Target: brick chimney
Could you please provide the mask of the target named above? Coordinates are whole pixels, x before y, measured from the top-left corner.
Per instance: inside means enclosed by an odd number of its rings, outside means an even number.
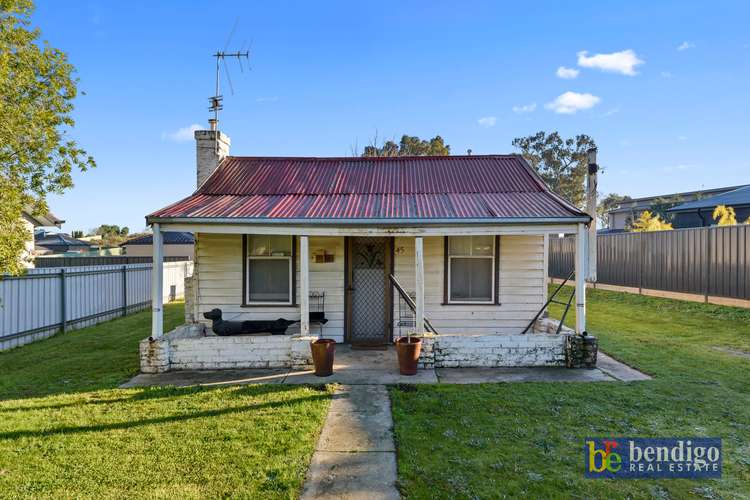
[[[212,130],[199,130],[195,131],[194,135],[196,142],[197,188],[199,188],[214,171],[222,160],[229,154],[230,144],[230,139],[227,135],[216,129],[215,124],[211,123]]]

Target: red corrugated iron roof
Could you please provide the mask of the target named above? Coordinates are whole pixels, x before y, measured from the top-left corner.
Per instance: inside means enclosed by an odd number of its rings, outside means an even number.
[[[588,216],[550,191],[522,157],[515,155],[483,156],[399,157],[377,158],[290,158],[228,157],[194,194],[148,216],[149,221],[203,219],[319,220],[338,220],[381,221],[391,219],[433,220],[500,219],[568,219]]]

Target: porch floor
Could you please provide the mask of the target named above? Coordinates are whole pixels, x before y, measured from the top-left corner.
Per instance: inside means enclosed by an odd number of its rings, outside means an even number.
[[[338,344],[336,348],[334,368],[334,374],[328,377],[316,377],[312,370],[280,369],[249,369],[172,371],[160,374],[139,374],[121,386],[121,388],[170,385],[179,386],[202,385],[268,384],[310,384],[333,383],[349,385],[426,384],[467,384],[509,382],[588,382],[648,380],[650,377],[600,352],[597,368],[591,370],[583,369],[569,369],[560,367],[516,368],[451,368],[421,369],[416,376],[403,376],[399,374],[395,349],[392,345],[386,350],[354,350],[348,345]]]

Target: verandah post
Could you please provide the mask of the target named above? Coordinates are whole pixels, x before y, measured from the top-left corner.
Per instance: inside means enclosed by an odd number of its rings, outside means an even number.
[[[415,325],[416,333],[422,333],[424,330],[424,272],[423,241],[423,237],[415,237],[415,269],[416,273],[415,280],[416,285],[415,290],[416,299],[415,302]]]
[[[309,240],[308,236],[300,236],[300,251],[299,253],[300,265],[300,332],[301,336],[308,336],[310,332],[309,315]]]
[[[586,259],[587,255],[586,248],[586,240],[587,232],[586,227],[583,223],[579,223],[576,238],[575,267],[575,284],[576,306],[576,319],[575,330],[578,335],[583,334],[586,330]]]
[[[153,237],[152,239],[153,243],[152,272],[151,276],[152,280],[152,332],[151,337],[154,339],[161,337],[163,333],[163,239],[159,222],[152,225]]]

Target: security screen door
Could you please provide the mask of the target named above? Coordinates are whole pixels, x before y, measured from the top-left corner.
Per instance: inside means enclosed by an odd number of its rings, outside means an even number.
[[[385,345],[390,340],[391,306],[391,290],[389,275],[392,271],[391,238],[383,237],[350,237],[348,241],[348,273],[347,302],[348,312],[347,319],[348,341],[355,346],[372,346]]]

